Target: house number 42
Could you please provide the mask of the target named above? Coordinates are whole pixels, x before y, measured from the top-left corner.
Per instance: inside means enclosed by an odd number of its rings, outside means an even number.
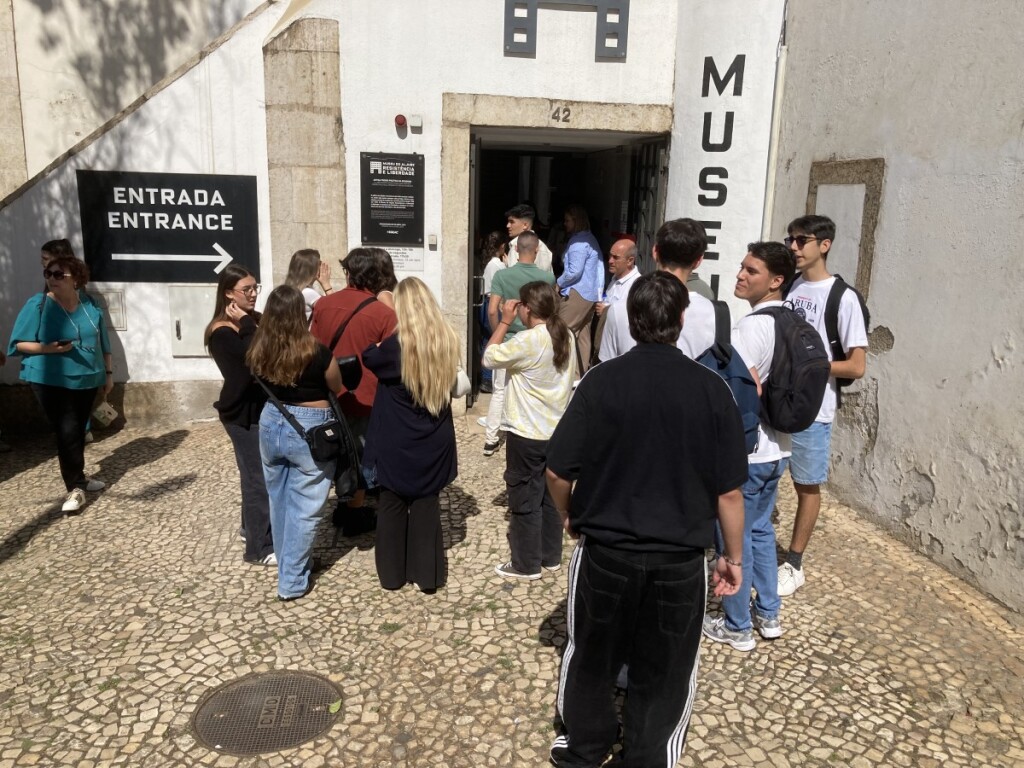
[[[559,122],[566,123],[570,122],[571,110],[568,106],[556,106],[550,115],[550,119],[554,122]]]

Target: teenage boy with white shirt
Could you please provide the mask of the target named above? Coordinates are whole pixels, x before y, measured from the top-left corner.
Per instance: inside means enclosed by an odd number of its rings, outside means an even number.
[[[777,574],[776,537],[771,518],[777,496],[778,485],[791,452],[791,435],[774,430],[762,417],[756,451],[748,456],[748,478],[742,488],[745,518],[742,557],[743,580],[737,593],[722,597],[723,617],[715,618],[705,615],[702,634],[714,641],[726,643],[738,651],[750,651],[755,647],[754,628],[766,639],[778,638],[783,633],[779,617],[781,600],[777,592]],[[775,320],[771,315],[754,315],[757,310],[782,305],[782,288],[795,274],[795,255],[780,242],[758,242],[750,244],[738,274],[734,295],[749,302],[753,311],[740,320],[732,331],[731,343],[747,364],[759,388],[770,377],[775,345]],[[751,586],[756,592],[753,616],[751,612]]]
[[[690,275],[701,263],[708,244],[704,226],[697,221],[686,217],[664,223],[658,230],[652,252],[657,269],[672,274],[685,285]],[[715,311],[712,302],[696,293],[690,293],[690,302],[676,346],[689,358],[695,360],[715,343]],[[609,308],[602,337],[599,358],[602,362],[618,357],[633,348],[636,343],[630,334],[625,302],[621,301]]]
[[[802,557],[820,512],[820,485],[827,481],[832,426],[837,404],[836,378],[860,379],[865,373],[868,340],[865,320],[858,298],[848,289],[842,295],[838,311],[839,340],[847,354],[847,360],[831,361],[831,374],[819,414],[811,427],[793,436],[790,470],[798,502],[791,540],[785,563],[778,568],[778,589],[780,596],[791,596],[805,581],[802,565]],[[795,255],[796,267],[801,273],[790,289],[786,299],[803,318],[817,330],[831,359],[832,351],[826,332],[824,313],[828,295],[836,279],[828,272],[826,261],[835,233],[835,223],[826,216],[809,215],[795,219],[789,224],[786,244]]]

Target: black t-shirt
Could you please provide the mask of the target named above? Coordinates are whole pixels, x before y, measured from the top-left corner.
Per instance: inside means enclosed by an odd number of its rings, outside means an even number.
[[[325,345],[318,343],[314,356],[300,375],[297,382],[291,386],[283,386],[264,381],[272,393],[280,400],[285,403],[291,404],[328,399],[328,389],[325,379],[325,374],[332,358],[331,352]]]
[[[547,446],[547,467],[564,479],[576,480],[569,517],[573,529],[607,546],[636,551],[667,552],[711,548],[719,495],[740,488],[747,479],[748,467],[741,417],[727,384],[715,373],[685,357],[676,347],[662,344],[639,344],[624,355],[593,368],[581,382]]]

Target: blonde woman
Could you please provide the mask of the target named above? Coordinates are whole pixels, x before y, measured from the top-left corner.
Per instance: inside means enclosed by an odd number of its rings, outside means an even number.
[[[364,365],[378,378],[377,389],[368,429],[362,467],[368,481],[382,487],[377,512],[376,565],[380,583],[384,589],[399,589],[410,582],[430,594],[447,581],[440,517],[439,494],[457,475],[456,443],[451,408],[451,392],[460,362],[459,339],[428,288],[419,278],[409,277],[400,282],[395,290],[396,332],[380,343],[367,348],[362,355]]]
[[[340,391],[343,386],[338,365],[329,349],[314,338],[307,329],[301,292],[290,286],[282,285],[272,291],[268,298],[260,323],[246,355],[248,367],[281,403],[287,414],[273,402],[267,402],[259,419],[260,450],[270,507],[271,530],[278,567],[278,599],[284,601],[299,599],[311,590],[312,551],[317,524],[334,478],[335,462],[314,461],[304,436],[289,422],[289,413],[305,432],[334,418],[329,401],[328,391]]]
[[[329,263],[322,260],[319,251],[312,249],[301,249],[293,254],[290,261],[285,283],[301,292],[305,303],[305,314],[307,323],[310,321],[314,305],[321,297],[321,293],[314,288],[314,284],[319,284],[324,295],[330,294],[333,290]]]

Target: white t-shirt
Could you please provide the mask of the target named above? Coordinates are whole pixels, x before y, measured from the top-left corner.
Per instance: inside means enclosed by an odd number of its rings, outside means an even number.
[[[798,314],[816,329],[824,342],[830,361],[832,357],[832,351],[828,341],[825,325],[824,311],[829,293],[835,281],[834,276],[821,281],[809,282],[801,277],[794,282],[787,298]],[[857,298],[851,290],[843,292],[838,311],[838,323],[839,339],[845,352],[857,348],[867,348],[868,344],[865,320]],[[834,377],[830,377],[819,413],[814,421],[830,423],[834,420],[837,400],[837,385]]]
[[[305,312],[307,323],[309,323],[313,309],[313,305],[322,297],[320,293],[310,285],[305,288],[303,288],[301,292],[305,303]]]
[[[783,301],[765,301],[753,307],[751,313],[740,319],[733,329],[731,341],[733,346],[750,368],[755,368],[763,385],[770,375],[775,343],[775,320],[770,316],[754,316],[753,312],[759,309],[782,305]],[[791,456],[791,437],[788,433],[778,432],[770,426],[762,419],[760,423],[757,448],[748,458],[749,464],[764,463]]]
[[[541,269],[548,272],[553,272],[552,261],[553,263],[553,257],[552,253],[542,240],[539,240],[538,252],[535,262],[536,266]],[[506,266],[510,267],[519,262],[518,249],[518,236],[510,240]]]
[[[491,258],[485,266],[483,273],[483,291],[484,295],[490,294],[492,281],[495,274],[506,267],[500,258],[495,256]]]
[[[701,296],[690,294],[691,302],[684,314],[682,331],[675,345],[689,358],[695,360],[714,344],[715,336],[715,316],[713,303]],[[608,306],[599,355],[599,361],[604,362],[620,356],[634,347],[637,343],[630,334],[626,301],[620,300]]]
[[[690,303],[684,314],[682,331],[676,345],[688,358],[695,360],[699,357],[713,345],[715,340],[715,313],[714,306],[711,301],[700,295],[690,291]]]
[[[569,402],[575,371],[575,341],[570,333],[570,359],[562,372],[554,367],[553,345],[546,325],[541,324],[516,334],[502,343],[487,346],[483,356],[483,366],[492,369],[505,369],[507,373],[505,400],[500,428],[526,438],[536,440],[549,440]]]
[[[613,279],[609,284],[606,291],[605,302],[609,305],[625,300],[633,283],[640,276],[640,272],[635,266],[627,274],[620,278]]]

